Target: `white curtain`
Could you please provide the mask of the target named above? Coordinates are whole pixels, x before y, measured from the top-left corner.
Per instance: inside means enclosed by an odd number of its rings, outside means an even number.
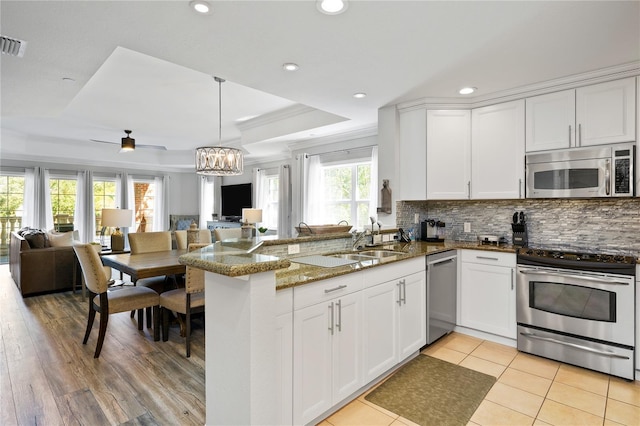
[[[153,231],[164,231],[169,230],[169,176],[154,177],[155,192],[154,209],[154,216]]]
[[[307,160],[306,181],[305,195],[304,197],[305,203],[303,221],[308,224],[318,224],[323,223],[323,197],[321,179],[321,167],[320,158],[318,155],[306,156]]]
[[[93,241],[95,233],[95,216],[93,194],[93,171],[78,171],[77,175],[76,194],[76,201],[74,213],[74,228],[78,230],[80,241],[85,242],[89,242]]]
[[[292,199],[291,176],[291,170],[289,165],[281,165],[279,171],[279,185],[278,216],[278,233],[279,237],[286,238],[292,236]]]
[[[35,206],[34,227],[47,230],[54,230],[54,223],[49,180],[49,170],[47,169],[35,168],[41,171],[33,176],[35,184],[34,188],[35,198]]]
[[[38,197],[38,193],[36,190],[36,183],[40,176],[41,170],[37,167],[33,169],[25,169],[25,176],[24,197],[23,210],[22,227],[39,227]]]
[[[378,194],[378,149],[375,145],[372,149],[371,156],[370,179],[370,194],[369,215],[377,218]]]
[[[199,202],[199,212],[200,222],[199,226],[202,230],[207,228],[207,221],[212,220],[212,215],[215,211],[214,192],[215,194],[215,178],[211,176],[207,176],[199,175],[198,177],[199,195],[200,193]]]
[[[265,208],[266,200],[265,201],[266,193],[265,183],[266,169],[253,168],[253,190],[254,208],[263,209]]]

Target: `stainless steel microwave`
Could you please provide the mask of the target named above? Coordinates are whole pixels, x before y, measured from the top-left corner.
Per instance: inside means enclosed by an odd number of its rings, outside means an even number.
[[[635,195],[634,183],[635,177],[635,143],[624,143],[626,144],[607,145],[566,149],[526,154],[526,198],[612,197],[627,197]]]

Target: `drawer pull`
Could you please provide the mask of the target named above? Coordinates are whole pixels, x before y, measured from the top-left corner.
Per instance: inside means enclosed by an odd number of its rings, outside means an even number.
[[[334,288],[324,290],[325,294],[329,293],[346,288],[348,286],[346,285],[340,285]]]
[[[477,259],[490,260],[498,261],[499,259],[494,257],[482,256],[476,256]]]

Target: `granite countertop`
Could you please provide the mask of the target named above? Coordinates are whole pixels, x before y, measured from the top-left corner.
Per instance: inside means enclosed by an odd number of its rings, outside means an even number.
[[[378,266],[413,258],[455,249],[471,249],[515,253],[517,248],[510,245],[481,245],[476,242],[462,242],[448,241],[444,243],[429,243],[417,241],[409,243],[399,243],[395,242],[374,247],[370,247],[366,249],[376,249],[391,250],[401,253],[395,256],[336,267],[325,267],[309,265],[295,262],[295,257],[283,258],[267,255],[248,253],[244,249],[213,244],[200,250],[185,254],[180,257],[180,263],[216,273],[233,277],[269,271],[274,270],[276,275],[276,289],[281,290]]]

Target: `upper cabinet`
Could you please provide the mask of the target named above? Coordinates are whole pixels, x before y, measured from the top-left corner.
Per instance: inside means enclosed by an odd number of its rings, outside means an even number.
[[[426,170],[427,151],[426,120],[426,111],[424,108],[402,111],[399,116],[399,159],[398,163],[399,169],[399,183],[398,187],[399,195],[398,200],[426,200]]]
[[[634,77],[624,79],[528,98],[526,102],[526,152],[635,141],[635,123],[636,83]]]
[[[471,171],[471,112],[467,110],[428,110],[426,117],[427,144],[426,151],[426,170],[427,200],[435,200],[470,199]]]
[[[471,199],[515,199],[524,197],[525,104],[525,100],[519,100],[473,109],[471,118],[472,126],[471,138],[472,142],[471,153]]]

